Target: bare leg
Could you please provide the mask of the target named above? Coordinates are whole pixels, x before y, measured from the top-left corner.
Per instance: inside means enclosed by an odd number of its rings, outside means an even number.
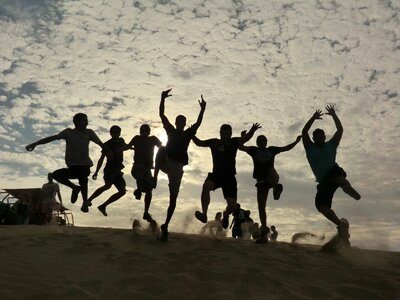
[[[106,183],[105,185],[99,188],[88,198],[88,202],[90,202],[95,199],[95,198],[99,196],[105,191],[111,188],[112,184],[110,183]]]
[[[257,187],[257,196],[258,206],[259,216],[262,228],[266,228],[267,227],[267,223],[266,206],[269,189],[266,187]]]
[[[145,203],[144,206],[144,212],[145,214],[148,213],[149,208],[151,203],[152,197],[152,193],[151,191],[145,194],[144,203]]]
[[[201,201],[202,211],[205,216],[207,216],[208,209],[210,202],[210,191],[213,190],[215,186],[213,182],[209,180],[205,180],[204,184],[203,185],[201,196]]]
[[[177,197],[178,197],[178,193],[174,194],[170,193],[170,197],[169,206],[167,212],[166,220],[164,224],[165,225],[168,227],[168,225],[173,215],[174,211],[176,207]]]
[[[323,206],[318,209],[320,213],[321,213],[329,220],[338,226],[340,226],[342,222],[340,220],[335,213],[331,208],[327,206]]]
[[[361,195],[353,188],[348,180],[344,177],[338,177],[334,179],[334,183],[335,181],[342,189],[345,193],[356,200],[360,200],[361,199]]]

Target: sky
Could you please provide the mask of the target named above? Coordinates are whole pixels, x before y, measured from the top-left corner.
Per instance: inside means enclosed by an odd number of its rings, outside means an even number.
[[[108,131],[113,124],[122,127],[122,137],[127,141],[137,134],[141,124],[148,123],[154,135],[166,143],[166,135],[159,118],[158,111],[161,91],[172,87],[173,96],[167,99],[165,113],[172,123],[178,114],[186,115],[189,125],[195,122],[200,109],[198,102],[202,93],[207,104],[204,120],[196,135],[201,139],[218,137],[221,123],[232,124],[234,137],[257,121],[263,126],[246,145],[254,145],[257,134],[266,134],[270,145],[283,146],[293,142],[315,110],[334,103],[344,128],[344,134],[338,151],[337,162],[346,170],[349,180],[362,196],[360,202],[351,199],[338,189],[332,206],[339,216],[349,219],[352,244],[365,248],[400,251],[399,181],[400,104],[400,2],[387,0],[337,1],[309,0],[299,1],[227,0],[201,1],[139,0],[86,1],[46,0],[0,0],[0,188],[41,187],[48,172],[64,167],[64,141],[38,146],[32,153],[25,150],[27,144],[72,126],[72,116],[81,111],[88,115],[90,128],[104,141],[110,138]],[[332,234],[336,229],[314,207],[316,183],[305,156],[303,147],[300,142],[293,150],[277,156],[275,165],[284,188],[280,201],[267,200],[268,225],[276,225],[281,241],[289,241],[293,233],[306,231],[318,234]],[[70,189],[61,187],[66,206],[74,213],[76,225],[124,228],[130,228],[133,219],[142,219],[143,201],[134,200],[132,193],[136,184],[130,174],[133,152],[125,152],[124,169],[128,192],[126,196],[107,208],[109,216],[104,218],[95,208],[116,191],[110,190],[95,200],[89,214],[80,213],[80,203],[69,204]],[[210,150],[191,144],[189,148],[190,164],[186,166],[176,211],[169,227],[170,231],[196,233],[202,225],[193,218],[194,211],[200,208],[201,185],[212,167]],[[251,158],[243,152],[237,154],[238,200],[243,208],[251,210],[253,218],[258,222],[258,216]],[[149,211],[159,223],[163,223],[168,205],[168,189],[166,176],[162,173]],[[211,194],[209,218],[226,206],[220,189]],[[336,130],[330,116],[325,116],[311,128],[324,128],[329,139]],[[100,155],[100,147],[90,144],[90,155],[95,165]],[[97,181],[89,180],[89,194],[104,183],[101,175]]]

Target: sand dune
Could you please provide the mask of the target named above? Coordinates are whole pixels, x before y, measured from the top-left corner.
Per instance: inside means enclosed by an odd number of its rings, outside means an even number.
[[[251,241],[227,239],[220,241],[205,236],[171,233],[169,243],[160,243],[149,233],[134,234],[132,230],[118,229],[21,225],[17,226],[0,226],[1,247],[0,290],[1,299],[276,299],[400,299],[400,253],[354,249],[335,254],[320,253],[317,246],[307,245],[292,245],[288,243],[270,243],[266,245],[255,244]]]

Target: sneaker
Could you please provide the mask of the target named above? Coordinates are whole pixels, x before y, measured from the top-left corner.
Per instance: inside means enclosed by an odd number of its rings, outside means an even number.
[[[223,214],[222,225],[224,229],[227,229],[229,225],[229,213],[228,215],[225,211]]]
[[[343,238],[348,239],[350,238],[349,229],[349,223],[347,219],[342,218],[341,221],[341,223],[338,227],[337,225],[338,234]]]
[[[98,210],[105,216],[107,216],[106,210],[105,206],[100,205],[99,207],[98,205]]]
[[[92,206],[92,202],[91,201],[87,201],[87,206],[90,207]]]
[[[274,200],[279,200],[280,198],[280,196],[283,190],[283,188],[282,184],[277,184],[273,189],[273,194]]]
[[[71,203],[73,203],[73,204],[77,201],[80,190],[81,192],[81,187],[79,186],[75,186],[77,187],[73,188],[71,195]]]
[[[133,192],[133,193],[135,197],[135,199],[140,200],[142,195],[142,192],[137,189]]]
[[[158,240],[164,242],[168,241],[168,228],[166,224],[162,224],[164,225],[161,225],[160,230],[161,228],[161,236],[157,239],[160,239]]]
[[[195,217],[201,222],[203,223],[207,223],[207,215],[199,211],[196,211],[195,213]]]
[[[151,215],[147,212],[146,211],[143,215],[143,219],[151,223],[153,220]]]
[[[81,211],[85,213],[89,212],[89,209],[86,203],[83,203],[82,208],[81,206]]]

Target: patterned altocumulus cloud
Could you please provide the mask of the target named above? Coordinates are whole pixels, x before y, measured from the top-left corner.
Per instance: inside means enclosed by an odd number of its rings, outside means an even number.
[[[0,153],[1,187],[40,186],[48,172],[64,165],[64,146],[61,142],[40,146],[32,153],[27,153],[23,146],[39,138],[55,134],[72,124],[72,116],[81,110],[89,115],[89,125],[104,140],[108,139],[108,128],[115,123],[121,125],[124,139],[129,141],[143,123],[150,123],[154,134],[166,140],[158,115],[159,96],[162,89],[173,88],[173,97],[167,99],[166,114],[172,120],[181,113],[187,116],[189,123],[195,123],[199,109],[198,100],[202,93],[208,103],[203,124],[197,133],[200,138],[218,137],[220,124],[231,123],[236,136],[256,122],[263,124],[260,133],[267,135],[271,145],[283,146],[293,141],[315,109],[335,103],[345,131],[338,155],[338,162],[346,169],[350,179],[363,195],[361,202],[354,202],[338,191],[334,205],[339,215],[347,216],[353,224],[353,240],[359,244],[377,248],[384,244],[390,249],[400,249],[400,233],[397,229],[400,185],[398,176],[399,138],[400,7],[396,1],[369,0],[365,1],[189,1],[110,1],[0,0]],[[300,143],[293,151],[277,156],[276,165],[285,187],[282,201],[268,201],[269,222],[281,229],[282,237],[288,241],[295,230],[333,231],[313,206],[315,184]],[[210,151],[190,145],[191,162],[186,170],[175,219],[171,224],[171,230],[188,230],[179,226],[200,206],[199,197],[202,183],[211,167]],[[131,217],[140,218],[143,203],[132,199],[133,179],[129,176],[132,153],[126,153],[125,161],[129,195],[110,208],[110,218],[103,218],[94,210],[88,215],[80,214],[78,206],[72,206],[79,225],[129,227]],[[251,159],[240,152],[237,158],[239,199],[257,220],[254,184],[251,175]],[[152,213],[160,222],[164,217],[168,197],[166,180],[163,176],[154,195]],[[212,193],[211,215],[224,207],[222,192]],[[335,130],[331,118],[327,116],[316,124],[331,136]],[[91,146],[91,156],[96,164],[100,151],[96,146]],[[91,191],[101,184],[101,179],[89,182]],[[391,235],[388,240],[382,237],[381,230]],[[190,224],[191,230],[198,230],[200,224]],[[68,198],[69,190],[62,188],[64,198]],[[371,227],[375,228],[374,234],[368,235]]]

